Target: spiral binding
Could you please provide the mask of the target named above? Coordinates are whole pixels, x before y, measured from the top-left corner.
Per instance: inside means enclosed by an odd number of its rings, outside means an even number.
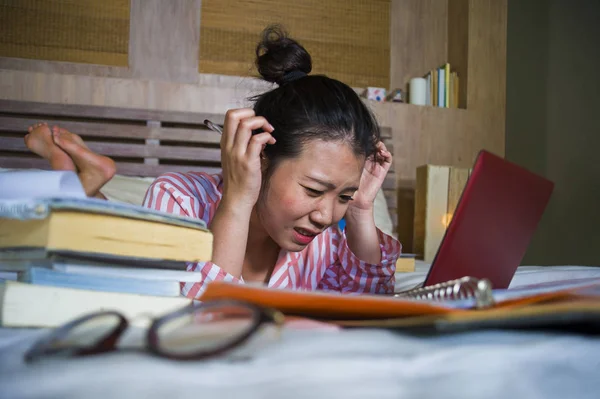
[[[468,299],[474,299],[476,308],[484,308],[494,305],[491,282],[487,279],[479,279],[465,275],[465,277],[425,287],[413,289],[395,294],[394,296],[400,298],[408,298],[421,300],[440,301]]]

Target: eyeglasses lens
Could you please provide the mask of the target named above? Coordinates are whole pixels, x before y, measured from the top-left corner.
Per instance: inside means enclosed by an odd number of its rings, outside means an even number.
[[[183,314],[167,321],[158,328],[157,332],[160,349],[173,355],[182,355],[209,352],[223,348],[245,335],[254,327],[258,320],[258,316],[254,310],[246,307],[233,305],[217,305],[197,308],[193,313]]]

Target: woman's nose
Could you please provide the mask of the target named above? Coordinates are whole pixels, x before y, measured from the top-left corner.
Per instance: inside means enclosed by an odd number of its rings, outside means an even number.
[[[331,201],[325,200],[321,200],[317,205],[315,209],[311,212],[310,217],[311,221],[320,228],[324,228],[331,225],[333,223],[334,215],[334,205]]]

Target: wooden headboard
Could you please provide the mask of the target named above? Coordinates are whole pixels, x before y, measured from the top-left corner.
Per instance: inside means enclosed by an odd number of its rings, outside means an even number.
[[[29,126],[37,122],[46,122],[50,125],[56,124],[82,136],[86,143],[93,151],[113,158],[117,165],[117,173],[129,176],[154,177],[166,172],[179,170],[215,173],[220,171],[220,151],[219,147],[220,135],[206,128],[203,123],[206,118],[217,123],[223,123],[224,115],[154,111],[93,106],[55,104],[0,100],[0,168],[29,168],[50,169],[47,161],[30,152],[25,145],[23,138]]]
[[[58,125],[80,135],[93,151],[111,157],[117,163],[117,173],[126,176],[155,177],[163,173],[177,171],[200,171],[217,174],[221,170],[219,145],[220,135],[206,128],[203,122],[207,119],[222,124],[225,115],[170,111],[157,111],[123,108],[0,100],[0,168],[25,168],[50,169],[48,162],[28,150],[23,139],[29,125],[39,122],[46,122],[51,125]],[[396,205],[396,185],[393,165],[382,186],[394,230],[397,226]],[[389,150],[393,153],[393,142],[390,128],[382,128],[382,137]]]

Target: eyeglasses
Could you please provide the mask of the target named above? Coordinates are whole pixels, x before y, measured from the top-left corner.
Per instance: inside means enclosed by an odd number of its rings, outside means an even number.
[[[153,320],[146,332],[145,349],[154,355],[176,360],[197,360],[221,354],[243,343],[257,331],[265,323],[273,323],[280,329],[284,321],[283,314],[275,310],[260,307],[249,303],[225,300],[216,300],[202,303],[193,303],[183,308]],[[65,356],[83,356],[110,352],[122,349],[117,347],[118,341],[130,324],[124,315],[115,311],[103,311],[83,316],[57,328],[34,344],[25,354],[25,362],[32,362],[44,357],[60,355]]]

